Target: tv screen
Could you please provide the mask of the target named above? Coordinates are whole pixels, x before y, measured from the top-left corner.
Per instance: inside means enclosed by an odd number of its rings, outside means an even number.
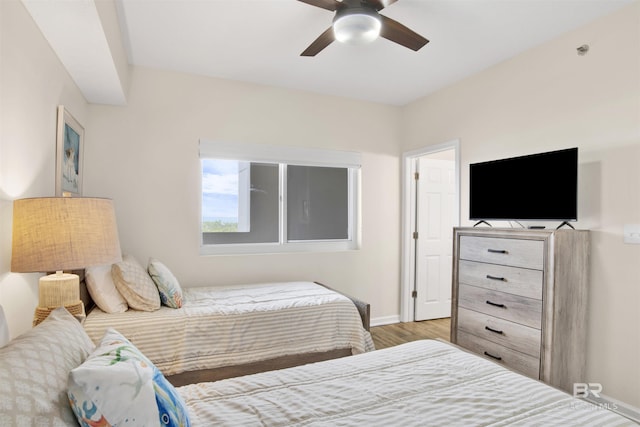
[[[567,149],[485,162],[470,164],[470,220],[551,220],[568,221],[577,220],[578,148]]]

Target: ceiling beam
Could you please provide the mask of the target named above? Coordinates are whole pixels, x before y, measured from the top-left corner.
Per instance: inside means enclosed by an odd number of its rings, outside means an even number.
[[[39,0],[21,0],[46,39],[88,102],[93,104],[126,105],[126,98],[124,81],[128,81],[127,68],[122,66],[118,67],[113,55],[94,0],[43,1]],[[118,68],[123,75],[119,75]]]

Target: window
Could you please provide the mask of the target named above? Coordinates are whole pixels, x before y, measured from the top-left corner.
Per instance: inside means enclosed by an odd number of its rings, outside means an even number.
[[[263,243],[277,243],[279,239],[278,225],[279,221],[279,165],[216,159],[202,159],[202,178],[203,182],[202,201],[202,240],[205,245],[218,244]]]
[[[349,185],[347,168],[340,168],[288,165],[287,170],[287,234],[289,241],[326,240],[349,240]]]
[[[202,169],[201,254],[257,253],[295,251],[345,250],[358,248],[358,195],[360,154],[350,152],[243,144],[233,144],[200,140],[200,153]]]
[[[202,230],[208,232],[244,232],[249,231],[249,216],[250,210],[249,197],[250,163],[228,160],[203,159],[202,166],[203,181],[202,186],[203,195]]]

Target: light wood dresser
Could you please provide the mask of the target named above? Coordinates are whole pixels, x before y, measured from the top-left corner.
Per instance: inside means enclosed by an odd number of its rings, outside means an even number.
[[[585,364],[586,314],[589,255],[589,231],[564,229],[556,230],[500,229],[494,228],[454,228],[454,246],[451,333],[452,342],[533,378],[538,379],[571,393],[575,382],[586,382],[584,376]]]

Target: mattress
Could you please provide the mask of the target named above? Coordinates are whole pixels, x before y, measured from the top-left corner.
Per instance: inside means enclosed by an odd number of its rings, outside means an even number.
[[[183,372],[237,365],[290,355],[345,349],[350,349],[353,355],[374,349],[370,333],[364,329],[359,314],[352,301],[343,295],[311,282],[284,282],[218,287],[184,288],[184,306],[179,309],[163,307],[153,312],[132,311],[108,314],[96,308],[89,313],[83,327],[94,342],[98,343],[109,326],[126,336],[135,345],[167,376]]]
[[[636,425],[626,418],[506,369],[492,362],[439,341],[424,340],[350,357],[214,382],[194,384],[177,388],[189,409],[192,425],[241,426],[404,426],[570,426],[574,425],[614,427]]]

